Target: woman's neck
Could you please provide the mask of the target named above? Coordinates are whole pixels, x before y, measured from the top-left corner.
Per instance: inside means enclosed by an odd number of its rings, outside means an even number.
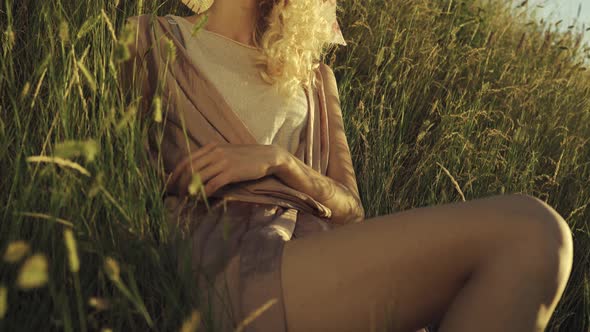
[[[215,0],[210,8],[207,12],[209,15],[208,20],[204,27],[206,29],[224,36],[244,44],[254,46],[253,35],[256,24],[258,7],[258,0]],[[198,15],[186,17],[192,23],[196,23]]]

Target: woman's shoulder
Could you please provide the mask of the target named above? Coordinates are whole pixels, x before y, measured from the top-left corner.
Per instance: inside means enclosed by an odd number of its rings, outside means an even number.
[[[164,18],[164,16],[159,16],[152,14],[147,13],[149,14],[144,14],[126,17],[125,21],[131,24],[138,25],[145,23],[152,21],[151,20]]]
[[[125,28],[123,33],[131,34],[139,36],[139,40],[140,40],[144,43],[149,43],[152,32],[152,28],[159,27],[157,26],[163,27],[167,16],[160,16],[153,14],[147,13],[149,14],[144,14],[126,17],[125,20]]]
[[[127,17],[125,20],[126,23],[132,25],[130,26],[138,27],[145,26],[156,21],[164,22],[164,20],[166,20],[168,15],[160,16],[154,14],[146,13],[148,14],[144,14],[132,16]]]
[[[337,81],[333,70],[332,67],[324,62],[320,62],[320,64],[317,70],[320,73],[321,77],[324,87],[325,91],[327,89],[331,89],[335,91],[337,91]]]
[[[325,62],[321,61],[319,64],[318,70],[320,71],[323,77],[333,78],[334,77],[334,73],[333,70],[330,65],[326,64]]]

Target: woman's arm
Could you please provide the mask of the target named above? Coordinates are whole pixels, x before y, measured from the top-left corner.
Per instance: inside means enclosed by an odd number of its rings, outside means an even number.
[[[328,117],[330,153],[326,177],[313,169],[291,154],[286,152],[272,170],[273,174],[290,186],[309,195],[332,210],[332,222],[336,224],[344,224],[360,222],[364,219],[364,209],[361,202],[347,139],[345,134],[336,81],[334,74],[330,67],[322,63],[320,67],[324,81],[326,101],[329,112]]]
[[[327,207],[332,211],[331,223],[342,225],[350,223],[357,223],[364,220],[364,210],[359,196],[342,184],[327,176],[322,175],[291,154],[288,154],[272,173],[289,186],[310,196]]]

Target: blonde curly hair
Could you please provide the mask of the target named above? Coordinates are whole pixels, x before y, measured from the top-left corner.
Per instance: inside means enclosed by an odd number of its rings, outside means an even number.
[[[253,38],[255,46],[261,49],[261,54],[255,57],[255,64],[261,67],[259,73],[263,80],[270,84],[274,84],[278,92],[288,98],[293,97],[303,85],[314,89],[316,85],[314,70],[318,68],[323,54],[330,47],[333,36],[332,23],[329,10],[326,2],[322,0],[259,0],[257,23],[253,32]],[[206,14],[206,10],[199,15]]]
[[[293,96],[301,85],[312,87],[316,85],[314,71],[319,65],[321,57],[332,37],[332,21],[327,21],[324,12],[324,1],[318,0],[260,0],[259,5],[261,10],[254,38],[256,45],[262,48],[262,55],[256,61],[264,67],[260,74],[263,79],[270,84],[277,83],[278,91],[288,96]]]

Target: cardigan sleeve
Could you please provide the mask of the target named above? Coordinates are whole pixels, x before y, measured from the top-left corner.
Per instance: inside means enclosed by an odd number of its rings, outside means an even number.
[[[137,108],[137,120],[147,132],[142,134],[142,145],[147,154],[148,161],[155,170],[164,188],[170,172],[160,165],[160,154],[161,148],[159,143],[161,135],[167,130],[161,124],[154,121],[152,109],[152,102],[156,88],[154,82],[157,82],[157,72],[153,58],[153,52],[150,52],[152,41],[150,30],[150,17],[146,15],[127,17],[121,39],[128,38],[127,43],[121,44],[117,47],[125,47],[126,51],[120,50],[127,54],[126,60],[119,62],[118,68],[119,82],[127,106],[134,104]]]
[[[146,15],[127,17],[123,34],[130,34],[122,37],[129,39],[127,43],[123,42],[119,47],[128,49],[127,59],[119,63],[119,80],[128,104],[131,103],[133,97],[137,96],[141,97],[138,107],[141,116],[148,115],[155,89],[151,83],[154,82],[154,73],[150,59],[150,54],[149,50],[152,46],[149,31],[149,17]]]
[[[167,88],[160,93],[160,103],[162,114],[162,123],[154,120],[152,102],[156,93],[158,83],[167,79],[162,76],[160,53],[154,47],[156,39],[152,28],[151,15],[146,14],[126,18],[126,28],[133,33],[132,41],[126,45],[129,52],[129,57],[119,65],[120,82],[128,104],[139,98],[137,105],[138,111],[138,120],[141,121],[142,127],[147,129],[147,133],[142,133],[142,145],[148,156],[149,162],[154,168],[166,194],[180,196],[182,191],[178,188],[178,181],[172,182],[171,176],[179,161],[187,157],[189,153],[186,146],[183,129],[172,119],[169,108],[177,106],[167,98]],[[154,25],[157,31],[158,22]]]

